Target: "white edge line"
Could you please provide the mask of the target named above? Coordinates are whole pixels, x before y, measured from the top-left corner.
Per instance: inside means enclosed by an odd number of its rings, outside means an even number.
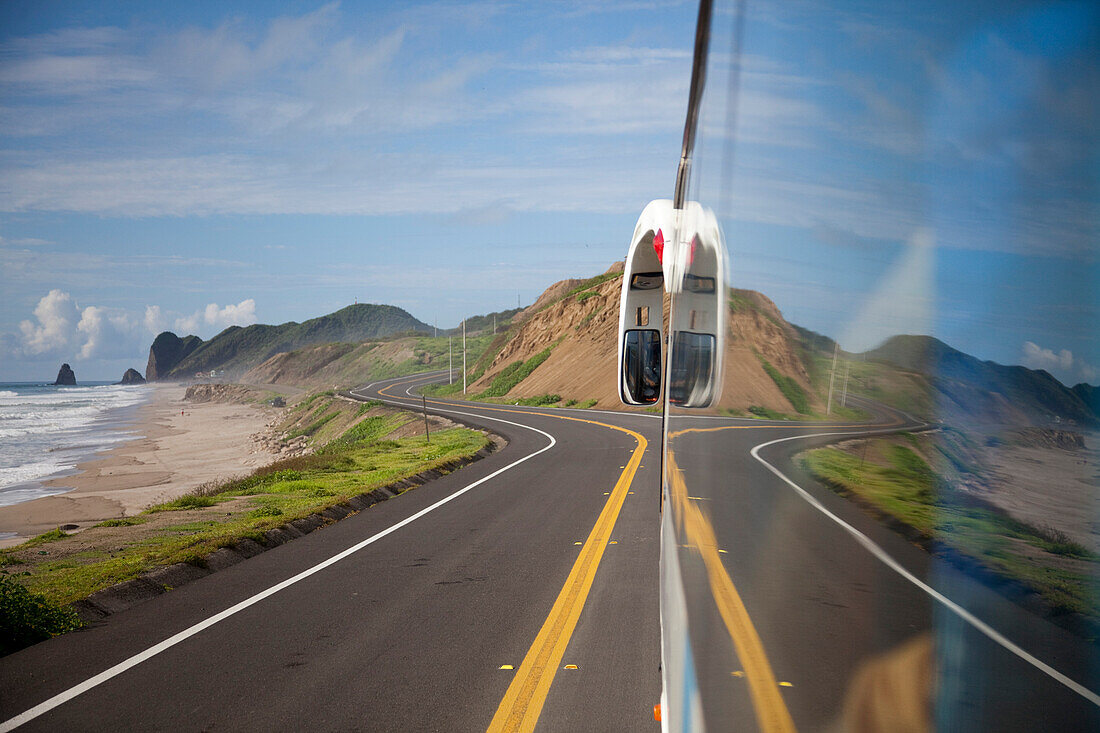
[[[1100,696],[1029,653],[1007,638],[970,612],[915,576],[867,536],[833,513],[811,494],[790,479],[757,453],[760,449],[786,441],[819,437],[843,435],[869,435],[889,431],[875,431],[859,433],[841,432],[793,436],[777,439],[757,445],[750,451],[751,455],[775,475],[791,487],[811,505],[836,523],[879,560],[967,622],[990,639],[1094,704],[1100,706]]]
[[[12,730],[40,716],[214,625],[284,589],[334,564],[412,522],[502,473],[552,448],[557,440],[551,435],[539,429],[506,420],[468,413],[457,413],[508,424],[538,432],[551,440],[548,445],[491,473],[365,540],[296,575],[250,597],[219,613],[184,630],[65,691],[56,695],[20,714],[0,723],[0,733]]]

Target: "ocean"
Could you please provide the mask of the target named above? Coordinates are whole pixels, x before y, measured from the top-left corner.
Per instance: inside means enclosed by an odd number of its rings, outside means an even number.
[[[42,480],[70,471],[95,453],[136,436],[131,426],[134,408],[148,400],[151,390],[144,385],[130,386],[91,382],[74,386],[56,386],[37,383],[0,383],[0,507],[64,492],[65,488],[48,488],[42,485]]]

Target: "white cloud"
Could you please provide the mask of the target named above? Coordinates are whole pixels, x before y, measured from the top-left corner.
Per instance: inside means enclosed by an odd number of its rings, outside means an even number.
[[[255,300],[250,298],[242,301],[235,305],[231,304],[220,308],[217,303],[210,303],[203,309],[188,316],[177,318],[175,324],[177,329],[186,333],[194,333],[201,330],[208,331],[201,326],[216,327],[218,331],[230,326],[248,326],[257,322],[255,311]]]
[[[157,334],[165,330],[168,324],[168,318],[162,313],[162,309],[158,305],[146,306],[144,317],[144,325],[147,332]]]
[[[19,324],[22,335],[21,350],[27,355],[50,355],[62,352],[69,346],[74,337],[74,332],[79,316],[77,305],[69,294],[55,289],[41,299],[33,312],[37,323],[26,319]]]
[[[1072,382],[1078,380],[1093,383],[1100,375],[1100,371],[1081,357],[1076,357],[1069,349],[1062,349],[1056,352],[1052,349],[1042,347],[1030,341],[1026,341],[1022,347],[1021,364],[1032,369],[1043,369],[1057,376],[1067,378]]]
[[[1023,344],[1023,350],[1022,364],[1030,368],[1051,370],[1056,369],[1067,370],[1073,368],[1074,358],[1072,352],[1064,349],[1057,353],[1050,349],[1043,348],[1032,342],[1028,341]]]
[[[0,345],[6,357],[14,359],[34,359],[57,358],[73,360],[140,358],[154,335],[164,330],[172,318],[158,305],[147,305],[143,314],[129,312],[124,309],[90,305],[81,309],[70,294],[54,288],[40,300],[33,312],[34,318],[21,321],[18,334],[0,334]],[[175,318],[177,328],[190,332],[199,332],[207,336],[230,325],[250,325],[256,322],[255,299],[248,299],[221,308],[214,302],[190,316]]]
[[[37,238],[7,238],[0,235],[0,247],[33,247],[53,244],[48,240]]]
[[[101,359],[122,358],[140,353],[145,341],[145,331],[141,322],[132,318],[125,311],[94,306],[84,308],[80,321],[77,325],[78,339],[83,341],[77,358],[86,360],[96,358]]]

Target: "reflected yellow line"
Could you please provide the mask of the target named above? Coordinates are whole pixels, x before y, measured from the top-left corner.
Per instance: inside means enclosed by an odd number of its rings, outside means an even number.
[[[779,690],[780,685],[773,672],[762,643],[745,606],[723,562],[713,526],[698,504],[689,495],[682,471],[676,461],[675,453],[670,446],[666,458],[673,515],[678,534],[686,539],[683,545],[699,552],[707,574],[710,590],[743,667],[760,730],[777,733],[795,731],[794,723]],[[670,440],[688,433],[706,433],[731,430],[790,429],[831,430],[865,427],[849,423],[836,425],[814,424],[788,425],[728,425],[709,428],[687,428],[669,433]],[[904,424],[899,418],[892,423],[875,425],[873,429],[886,429]]]
[[[767,733],[784,733],[796,731],[793,720],[780,693],[779,686],[761,641],[744,604],[721,559],[717,541],[712,525],[698,505],[691,502],[673,451],[668,449],[667,462],[673,516],[681,533],[700,555],[705,567],[711,592],[744,670],[759,728]]]

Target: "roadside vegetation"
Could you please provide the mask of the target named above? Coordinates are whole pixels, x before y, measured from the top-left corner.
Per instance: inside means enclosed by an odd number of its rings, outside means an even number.
[[[459,427],[432,430],[429,443],[423,434],[420,417],[372,404],[360,405],[337,399],[330,393],[316,393],[300,401],[288,414],[286,426],[312,419],[311,426],[324,420],[324,425],[313,432],[315,436],[328,426],[344,423],[341,433],[313,443],[315,451],[284,459],[244,476],[201,486],[189,494],[148,508],[141,516],[110,520],[71,536],[57,528],[0,554],[0,645],[6,652],[79,626],[79,619],[64,607],[101,589],[135,578],[153,568],[182,562],[203,566],[211,552],[248,540],[265,544],[265,532],[336,506],[351,498],[427,470],[446,469],[486,448],[489,440],[482,432]]]
[[[844,393],[845,382],[847,382],[847,393],[862,396],[919,417],[926,418],[935,414],[933,392],[926,379],[920,375],[902,370],[887,364],[853,358],[842,352],[836,366],[836,378],[834,384],[834,406],[838,396]],[[833,366],[831,353],[825,354],[817,351],[812,358],[813,373],[817,375],[814,388],[824,394],[828,391],[830,377]]]
[[[969,449],[970,439],[958,431],[948,430],[934,434],[906,435],[860,441],[841,447],[818,448],[799,457],[805,470],[842,495],[852,497],[875,512],[907,526],[924,539],[974,561],[994,576],[1019,583],[1037,592],[1054,610],[1076,612],[1100,621],[1100,600],[1091,588],[1100,557],[1055,528],[1030,526],[958,486],[978,479],[981,471]]]
[[[765,371],[788,401],[800,415],[807,415],[811,413],[809,398],[801,386],[792,377],[782,374],[765,358],[757,352],[757,357]]]

